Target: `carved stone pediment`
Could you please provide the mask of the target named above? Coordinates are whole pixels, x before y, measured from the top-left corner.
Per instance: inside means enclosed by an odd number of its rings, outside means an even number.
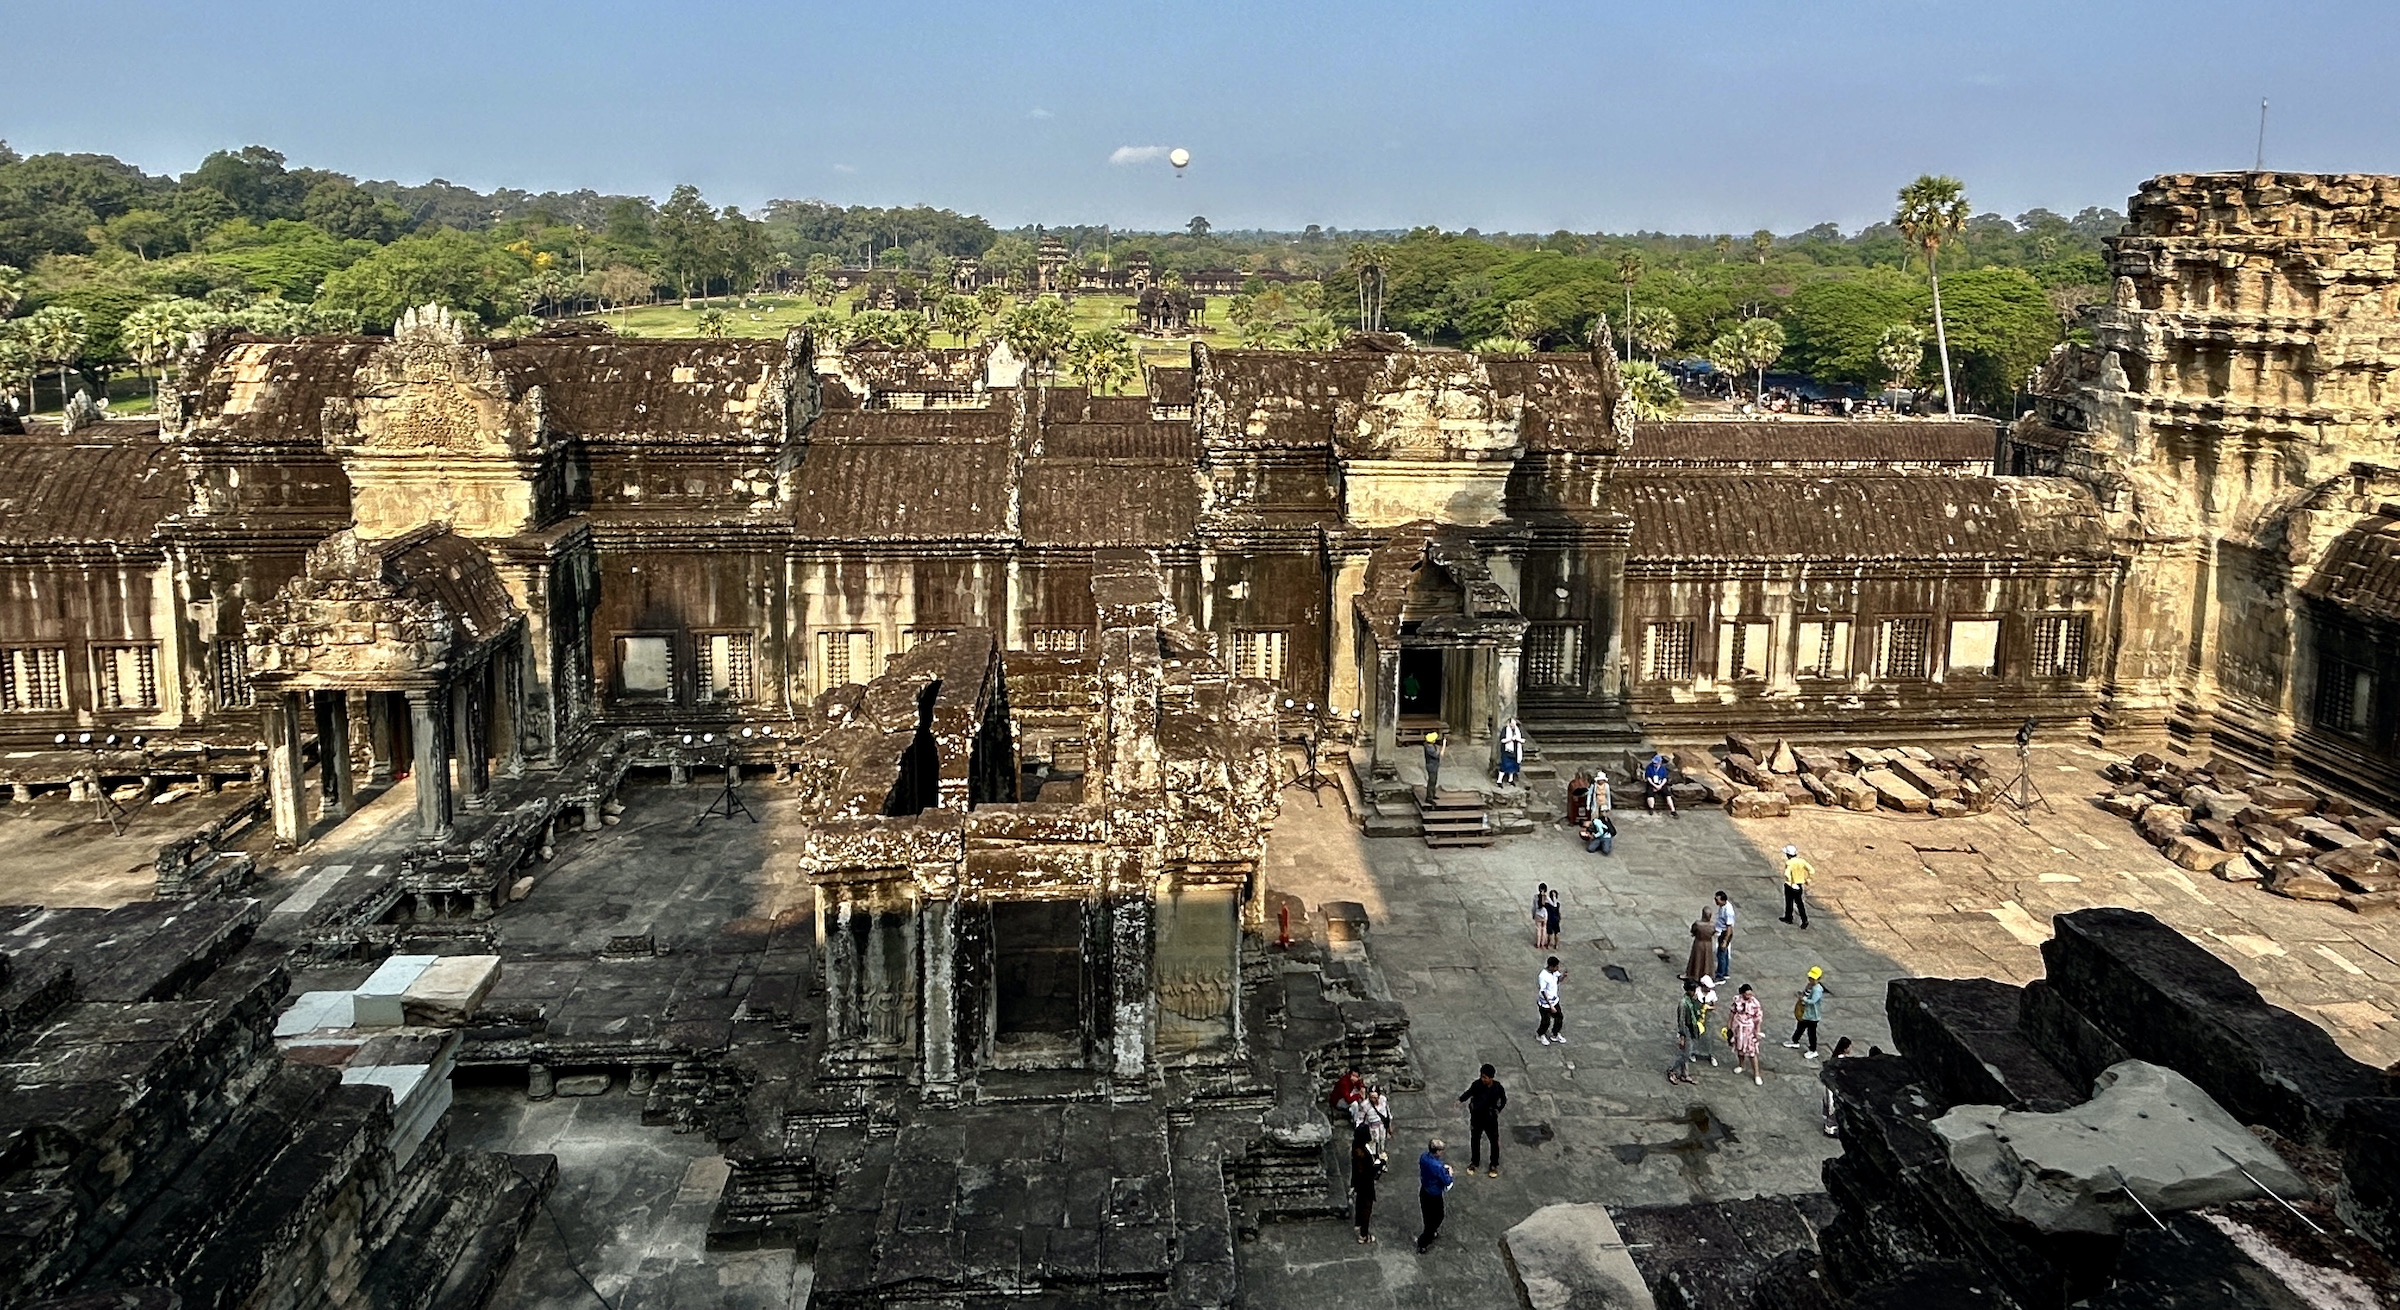
[[[547,441],[545,405],[539,386],[518,390],[446,310],[430,305],[410,312],[399,319],[392,342],[369,357],[359,369],[353,395],[327,399],[324,427],[330,445],[344,455],[514,458],[539,454]]]
[[[1336,415],[1336,442],[1346,459],[1510,460],[1523,452],[1524,397],[1497,388],[1480,360],[1468,353],[1412,352],[1390,356],[1378,381],[1361,400],[1341,402]]]

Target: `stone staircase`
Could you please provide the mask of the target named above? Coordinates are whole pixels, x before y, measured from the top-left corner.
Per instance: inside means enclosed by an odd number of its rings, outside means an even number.
[[[1418,804],[1420,826],[1427,846],[1433,848],[1488,847],[1496,844],[1498,835],[1489,813],[1486,799],[1481,793],[1444,789],[1430,796],[1419,793]]]

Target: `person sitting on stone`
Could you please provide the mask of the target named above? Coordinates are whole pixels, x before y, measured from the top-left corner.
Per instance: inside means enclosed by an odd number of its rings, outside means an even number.
[[[1329,1096],[1329,1103],[1337,1110],[1348,1113],[1352,1104],[1363,1097],[1366,1085],[1364,1078],[1355,1068],[1349,1068],[1337,1081]]]
[[[1641,770],[1644,810],[1654,812],[1662,802],[1670,816],[1678,813],[1670,787],[1672,780],[1672,767],[1663,752],[1656,752]]]

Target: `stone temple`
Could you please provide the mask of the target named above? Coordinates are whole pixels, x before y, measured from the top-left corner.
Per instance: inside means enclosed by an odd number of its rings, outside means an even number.
[[[0,1304],[70,1306],[412,1306],[481,1304],[556,1183],[549,1160],[450,1143],[452,1079],[507,1082],[543,1100],[593,1076],[643,1096],[643,1121],[721,1142],[709,1247],[806,1255],[815,1306],[1249,1305],[1236,1243],[1321,1201],[1331,1150],[1322,1089],[1346,1065],[1415,1087],[1405,1007],[1344,974],[1363,917],[1300,907],[1309,986],[1275,961],[1295,925],[1266,853],[1290,771],[1322,764],[1370,834],[1403,810],[1490,806],[1481,828],[1521,829],[1543,798],[1492,783],[1502,728],[1518,719],[1548,759],[1762,738],[1961,741],[2032,731],[2339,791],[2344,814],[2400,801],[2400,179],[2255,173],[2154,178],[2133,201],[2092,345],[2060,348],[2022,421],[1634,422],[1611,355],[1479,356],[1364,335],[1329,353],[1193,349],[1129,397],[1041,383],[1003,349],[833,352],[812,341],[638,341],[571,324],[515,341],[480,340],[430,305],[382,337],[212,340],[146,419],[0,433],[0,772],[14,808],[77,804],[104,818],[180,787],[221,815],[157,848],[157,897],[112,909],[0,910]],[[2290,1104],[2081,1016],[2130,987],[2178,1014],[2173,949],[2120,924],[2060,948],[2078,997],[1967,1031],[1946,1019],[1992,997],[1894,986],[1892,1028],[1912,1061],[1839,1070],[1845,1142],[1881,1142],[1827,1183],[1850,1228],[1797,1256],[1818,1305],[1872,1304],[1879,1263],[1940,1291],[2013,1267],[1978,1305],[2065,1306],[2108,1286],[2119,1251],[1981,1219],[1907,1233],[1871,1199],[1920,1189],[1936,1211],[1966,1195],[1926,1174],[1927,1128],[1890,1110],[1922,1085],[1950,1102],[2065,1112],[2122,1056],[2163,1065],[2238,1116],[2355,1161],[2392,1160],[2393,1088],[2362,1066],[2333,1077],[2360,1105]],[[606,944],[552,950],[528,915],[580,875],[532,876],[569,839],[629,845],[628,780],[711,785],[763,899],[681,906],[609,891]],[[2348,1222],[2392,1253],[2389,1179],[2344,1191]],[[2323,1044],[2265,1022],[2219,1038],[2330,1069]],[[998,1175],[1050,1221],[958,1202]],[[1444,791],[1415,788],[1418,744],[1445,738]],[[354,846],[299,886],[275,871]]]

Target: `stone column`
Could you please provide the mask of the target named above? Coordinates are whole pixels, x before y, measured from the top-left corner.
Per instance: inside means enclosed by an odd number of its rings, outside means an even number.
[[[460,800],[468,809],[480,810],[488,807],[490,774],[488,753],[486,698],[489,664],[463,679],[452,690],[451,698]]]
[[[523,777],[527,765],[523,742],[524,707],[526,678],[523,646],[512,646],[500,659],[494,687],[494,736],[500,747],[500,763],[503,776],[512,779]]]
[[[395,769],[395,726],[394,693],[382,692],[366,692],[370,765],[369,780],[371,784],[388,784],[393,780]]]
[[[1145,890],[1127,889],[1114,894],[1105,919],[1111,937],[1107,945],[1112,995],[1110,1071],[1119,1084],[1140,1082],[1148,1076],[1152,1022],[1150,974],[1154,897]]]
[[[349,813],[355,800],[350,752],[350,718],[347,692],[338,691],[316,692],[314,709],[320,756],[322,817],[339,819]]]
[[[260,697],[263,731],[267,746],[267,779],[276,843],[287,847],[298,846],[308,828],[302,792],[303,768],[301,749],[301,696],[297,693],[286,692]]]
[[[407,692],[414,748],[413,766],[420,830],[427,838],[437,841],[446,840],[451,834],[451,782],[448,763],[450,715],[447,693],[440,689],[424,689]]]
[[[1496,772],[1499,755],[1499,735],[1510,719],[1517,717],[1522,655],[1522,637],[1499,646],[1493,654],[1493,678],[1491,690],[1491,702],[1493,710],[1493,759]]]
[[[1373,762],[1376,773],[1396,768],[1398,760],[1397,721],[1399,710],[1400,664],[1401,653],[1397,647],[1386,649],[1379,646],[1376,650],[1374,705]]]
[[[924,1094],[930,1101],[949,1102],[957,1098],[957,1059],[955,985],[956,968],[952,902],[944,899],[920,901],[918,924],[921,953],[921,1032]]]

